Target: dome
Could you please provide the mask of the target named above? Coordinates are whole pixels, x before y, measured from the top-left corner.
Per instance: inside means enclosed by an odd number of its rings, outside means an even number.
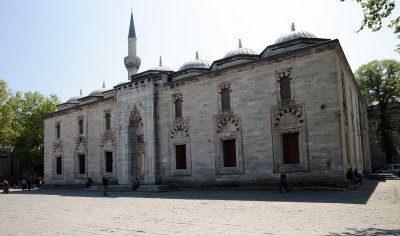
[[[203,68],[208,69],[211,65],[211,63],[205,60],[200,60],[198,54],[198,52],[196,52],[196,60],[191,61],[187,62],[180,67],[179,71],[185,70],[186,69],[190,69]]]
[[[79,99],[83,97],[84,96],[80,95],[78,96],[74,96],[69,99],[68,99],[66,103],[79,103],[78,100]]]
[[[100,88],[102,89],[97,89],[92,91],[88,96],[103,96],[103,95],[102,93],[107,90],[104,88]]]
[[[279,37],[275,42],[275,44],[281,43],[298,38],[315,38],[317,37],[313,34],[309,32],[305,31],[296,31],[295,28],[294,23],[292,23],[291,32],[287,34],[285,34]]]
[[[159,65],[160,66],[151,68],[148,70],[157,71],[175,71],[172,68],[168,67],[162,65],[162,60],[161,55],[159,61]]]
[[[259,55],[256,52],[251,49],[247,48],[243,48],[241,42],[240,38],[239,40],[239,48],[232,51],[226,54],[224,57],[225,58],[238,55]]]

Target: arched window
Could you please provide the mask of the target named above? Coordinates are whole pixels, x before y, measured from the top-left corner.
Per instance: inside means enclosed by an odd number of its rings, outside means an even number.
[[[281,78],[280,83],[280,91],[281,99],[282,101],[289,100],[291,99],[291,95],[290,78],[287,76],[285,76]]]

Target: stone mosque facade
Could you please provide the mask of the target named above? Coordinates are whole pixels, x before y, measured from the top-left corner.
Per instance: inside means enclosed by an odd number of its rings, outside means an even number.
[[[116,85],[111,89],[98,89],[85,96],[76,96],[57,106],[58,110],[45,118],[44,163],[46,183],[52,185],[77,185],[85,183],[88,177],[99,183],[104,175],[109,177],[114,184],[131,184],[136,177],[144,184],[174,184],[178,186],[210,186],[230,184],[249,185],[277,182],[281,171],[285,171],[292,182],[311,183],[345,184],[347,168],[357,168],[362,172],[370,172],[368,133],[366,104],[361,95],[339,41],[321,38],[305,31],[296,31],[293,24],[291,32],[280,37],[260,53],[243,47],[239,40],[239,47],[212,63],[200,59],[197,51],[195,60],[186,63],[177,71],[162,65],[161,58],[159,66],[137,74],[141,61],[136,52],[136,35],[133,18],[131,14],[128,42],[128,55],[124,60],[130,80]]]

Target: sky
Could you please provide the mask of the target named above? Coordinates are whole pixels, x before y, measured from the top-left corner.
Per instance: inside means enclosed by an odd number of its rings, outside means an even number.
[[[400,54],[394,52],[395,46],[400,42],[390,29],[384,28],[377,32],[372,32],[368,29],[357,33],[362,20],[362,10],[358,4],[350,0],[343,2],[339,0],[193,0],[84,0],[17,0],[0,0],[0,79],[5,80],[13,92],[37,91],[45,95],[56,94],[63,103],[73,96],[79,95],[80,88],[86,96],[92,91],[102,87],[103,81],[108,89],[128,79],[123,60],[127,53],[127,40],[131,10],[134,17],[137,40],[137,53],[141,60],[140,73],[158,65],[159,55],[163,60],[163,65],[177,70],[186,62],[195,59],[195,52],[198,51],[200,58],[211,62],[223,58],[228,52],[237,48],[239,38],[244,46],[260,53],[280,36],[290,32],[291,22],[295,23],[296,29],[310,32],[320,38],[338,39],[353,71],[372,60],[392,59],[399,60]],[[392,17],[400,15],[400,6],[398,6]]]

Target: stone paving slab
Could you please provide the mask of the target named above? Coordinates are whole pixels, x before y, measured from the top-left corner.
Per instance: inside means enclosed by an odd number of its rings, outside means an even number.
[[[148,192],[114,192],[105,198],[98,192],[79,190],[55,189],[38,189],[28,192],[13,190],[8,194],[0,194],[0,235],[400,235],[400,180],[390,180],[385,182],[368,181],[354,191],[302,191],[294,190],[289,193],[280,194],[276,191],[266,190],[182,190],[158,193]]]

